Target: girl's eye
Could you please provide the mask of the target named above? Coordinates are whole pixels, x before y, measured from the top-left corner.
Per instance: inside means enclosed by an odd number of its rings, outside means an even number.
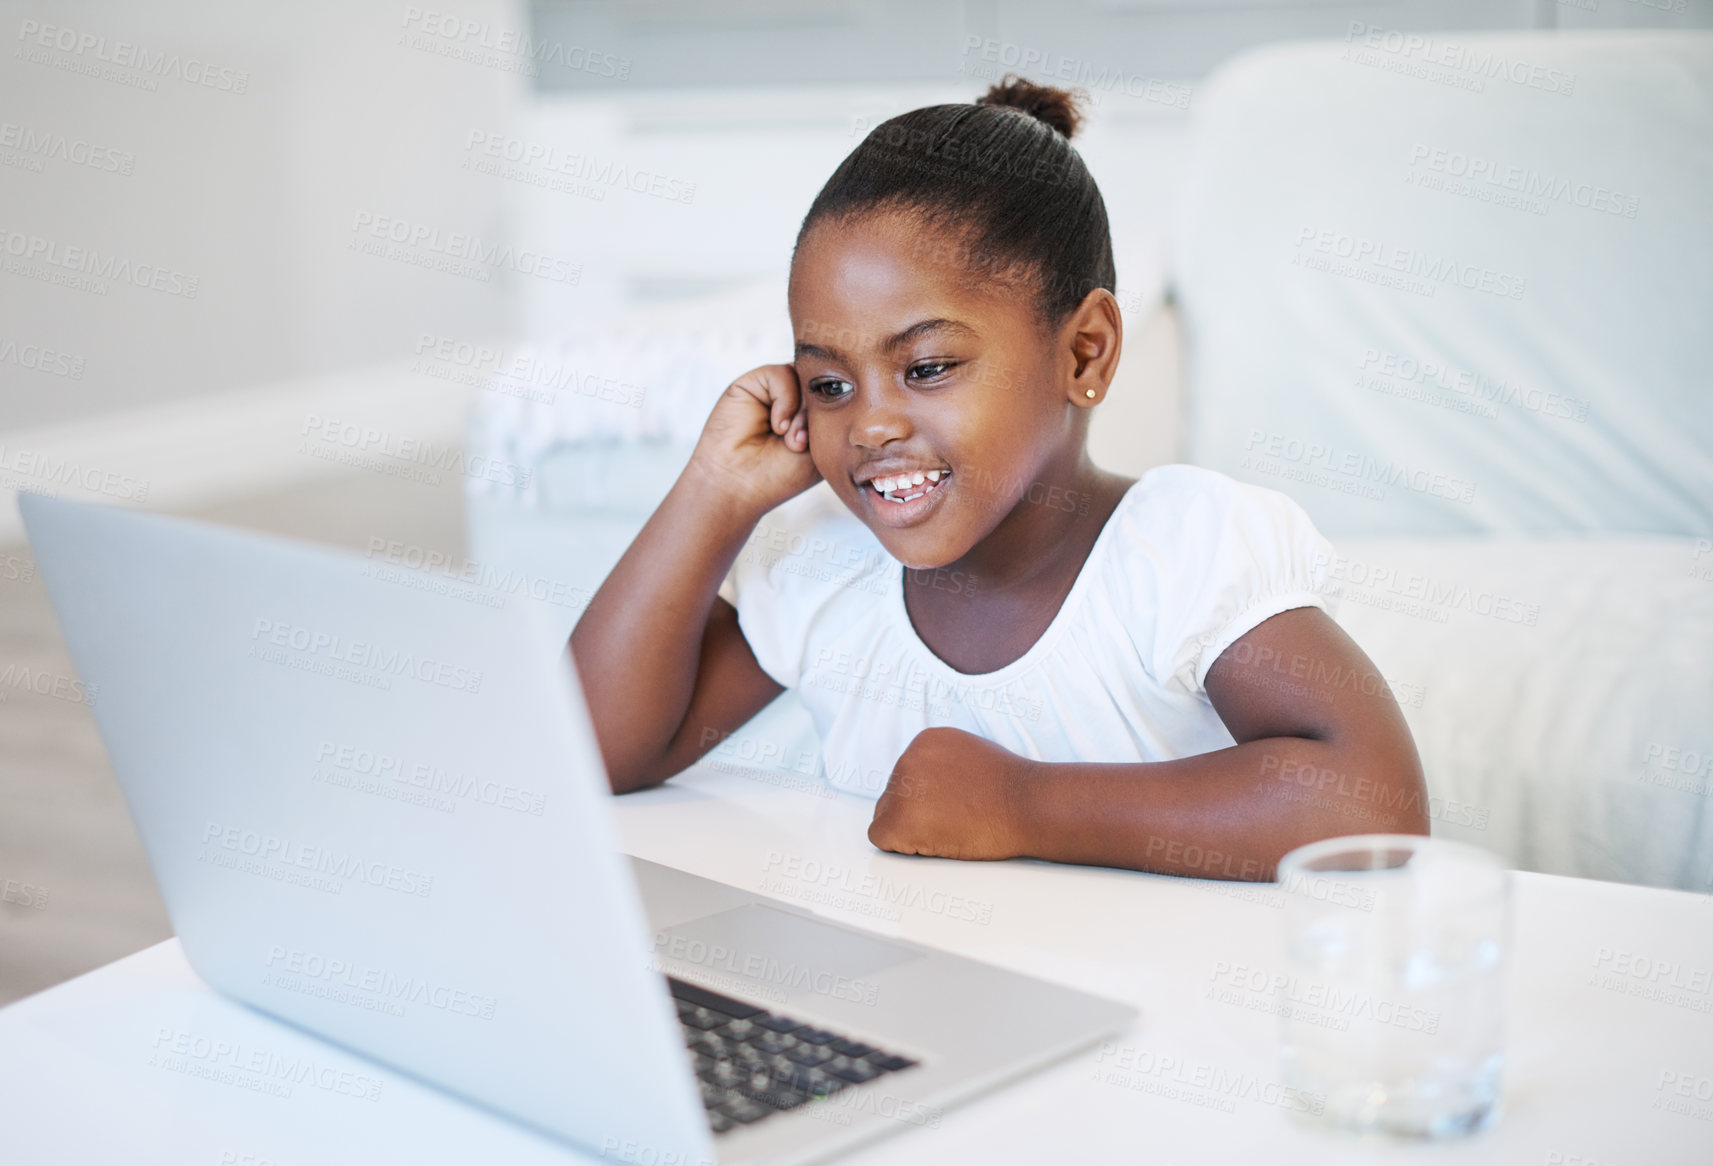
[[[809,391],[827,400],[836,400],[848,395],[851,388],[850,383],[836,379],[825,379],[811,382]]]
[[[918,381],[930,381],[939,379],[956,366],[957,361],[924,361],[910,367],[906,374],[910,379]]]

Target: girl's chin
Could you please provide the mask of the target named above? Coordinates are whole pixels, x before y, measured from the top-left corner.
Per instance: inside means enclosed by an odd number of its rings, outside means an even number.
[[[908,570],[916,571],[941,569],[957,561],[965,553],[945,544],[942,538],[911,531],[900,531],[882,528],[874,531],[888,553]]]

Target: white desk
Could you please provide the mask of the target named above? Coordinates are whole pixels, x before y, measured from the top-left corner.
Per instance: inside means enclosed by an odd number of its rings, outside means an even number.
[[[1713,1155],[1713,902],[1698,895],[1519,873],[1505,1113],[1497,1127],[1464,1141],[1435,1145],[1378,1146],[1295,1126],[1277,1089],[1276,1019],[1236,969],[1276,968],[1282,911],[1270,889],[1026,862],[987,864],[904,858],[875,851],[865,840],[870,804],[847,796],[818,796],[802,778],[697,769],[663,789],[618,799],[625,844],[630,853],[804,904],[830,916],[1136,1003],[1144,1016],[1112,1053],[1093,1050],[842,1159],[851,1166],[901,1162],[1122,1164],[1455,1162],[1584,1166],[1707,1166]],[[0,1162],[280,1166],[318,1164],[561,1163],[593,1160],[214,995],[191,972],[173,940],[0,1011]],[[263,1092],[232,1078],[231,1065],[303,1057],[314,1072]]]

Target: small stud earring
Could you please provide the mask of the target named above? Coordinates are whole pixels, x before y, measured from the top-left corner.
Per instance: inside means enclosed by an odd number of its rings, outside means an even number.
[[[1096,391],[1092,388],[1085,389],[1085,395],[1089,398],[1094,398],[1096,395]]]

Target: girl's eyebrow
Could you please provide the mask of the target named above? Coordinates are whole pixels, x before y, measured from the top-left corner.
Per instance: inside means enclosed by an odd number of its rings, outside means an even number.
[[[958,321],[947,318],[934,318],[920,321],[881,341],[880,348],[883,352],[891,353],[912,341],[927,335],[938,333],[962,337],[974,337],[978,335],[976,330]],[[844,354],[835,348],[800,341],[795,344],[795,352],[798,357],[810,356],[842,363],[848,362]],[[869,338],[858,335],[857,340],[866,342]]]
[[[931,334],[940,333],[963,337],[973,337],[977,334],[974,329],[960,322],[946,318],[934,318],[921,321],[914,324],[884,341],[882,345],[883,351],[891,352],[920,337]]]

